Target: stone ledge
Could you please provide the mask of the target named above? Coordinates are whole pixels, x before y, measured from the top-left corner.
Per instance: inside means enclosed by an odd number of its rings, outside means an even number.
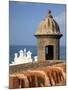
[[[41,62],[36,62],[24,64],[15,65],[11,66],[10,64],[9,69],[9,74],[20,72],[25,70],[34,69],[41,67],[44,67],[45,65],[45,67],[59,64],[64,63],[64,61],[60,60],[47,60],[49,61]]]

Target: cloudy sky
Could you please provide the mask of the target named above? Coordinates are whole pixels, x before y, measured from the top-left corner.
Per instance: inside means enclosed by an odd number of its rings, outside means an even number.
[[[9,39],[10,45],[36,45],[36,37],[35,39],[34,34],[41,20],[44,19],[45,15],[46,17],[48,13],[48,10],[51,10],[52,12],[52,14],[54,18],[58,23],[59,24],[61,33],[63,33],[63,37],[61,38],[61,42],[60,44],[65,46],[65,35],[66,37],[65,32],[66,32],[65,28],[66,22],[65,24],[66,20],[65,22],[66,7],[64,4],[50,4],[44,3],[46,4],[38,3],[33,3],[21,2],[15,1],[17,2],[13,1],[10,1],[9,4],[9,31],[10,41]]]

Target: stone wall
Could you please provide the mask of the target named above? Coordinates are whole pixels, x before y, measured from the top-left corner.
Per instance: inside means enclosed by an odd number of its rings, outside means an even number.
[[[45,52],[46,54],[45,49],[45,47],[49,45],[52,45],[54,50],[53,52],[53,56],[54,56],[53,60],[58,60],[59,59],[60,47],[59,38],[55,36],[53,37],[49,36],[51,37],[47,37],[43,36],[42,37],[38,37],[37,39],[37,43],[38,53],[38,60],[41,61],[45,61],[46,59]]]
[[[14,74],[10,74],[9,88],[13,89],[16,88],[23,88],[38,87],[43,87],[50,86],[54,86],[61,85],[59,86],[67,84],[66,83],[66,75],[65,64],[63,63],[64,64],[60,64],[56,65],[58,64],[52,66],[42,67],[41,69],[41,67],[31,70],[30,69],[28,70],[23,71],[19,73],[14,73],[16,74],[12,73]]]

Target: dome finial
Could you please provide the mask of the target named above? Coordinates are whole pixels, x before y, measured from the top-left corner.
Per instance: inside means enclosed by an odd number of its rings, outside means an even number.
[[[54,18],[53,17],[51,14],[51,10],[48,10],[48,15],[50,18]]]
[[[48,14],[51,14],[51,10],[48,10]]]

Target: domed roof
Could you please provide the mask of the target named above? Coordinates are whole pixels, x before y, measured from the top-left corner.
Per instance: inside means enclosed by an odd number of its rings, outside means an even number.
[[[43,18],[45,19],[41,21],[40,25],[39,25],[35,34],[36,35],[40,35],[53,34],[60,34],[60,31],[58,23],[54,20],[52,14],[51,16],[51,11],[49,9],[48,14],[49,15],[45,18]]]

